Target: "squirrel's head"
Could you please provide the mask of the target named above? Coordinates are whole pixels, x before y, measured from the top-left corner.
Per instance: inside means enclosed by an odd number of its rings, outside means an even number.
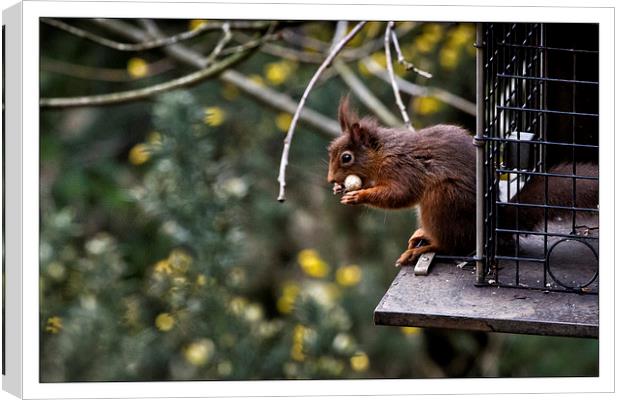
[[[350,109],[348,96],[341,99],[338,112],[338,117],[341,128],[341,135],[333,140],[328,147],[329,155],[329,169],[327,178],[328,182],[342,184],[347,176],[353,174],[358,175],[362,180],[364,186],[373,179],[378,167],[375,163],[380,162],[378,151],[380,147],[380,138],[378,134],[378,125],[375,119],[367,117],[360,119],[355,112]]]

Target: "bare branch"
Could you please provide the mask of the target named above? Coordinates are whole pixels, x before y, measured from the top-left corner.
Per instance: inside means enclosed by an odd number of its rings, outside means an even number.
[[[404,66],[406,70],[412,70],[422,76],[426,78],[432,78],[432,74],[426,71],[420,69],[416,67],[405,59],[400,47],[397,34],[392,28],[391,33],[391,38],[397,54],[397,59],[400,64]]]
[[[163,37],[138,43],[122,43],[109,39],[103,37],[86,30],[70,25],[62,21],[50,18],[42,18],[41,21],[49,25],[65,31],[75,36],[87,39],[104,46],[121,51],[143,51],[170,45],[199,36],[203,33],[209,31],[223,29],[224,24],[228,24],[229,28],[231,23],[227,22],[206,22],[191,30],[186,31],[167,37]],[[263,29],[269,26],[269,23],[259,21],[251,22],[240,21],[235,24],[235,29]]]
[[[394,21],[389,21],[387,24],[384,37],[385,55],[387,68],[390,78],[392,87],[394,94],[395,100],[400,111],[404,122],[407,128],[413,132],[416,132],[412,125],[401,97],[397,82],[396,81],[394,72],[391,52],[390,47],[390,35],[394,25]]]
[[[79,64],[75,64],[49,58],[42,57],[41,62],[41,70],[80,79],[111,82],[128,82],[152,77],[171,70],[174,64],[170,59],[166,58],[148,64],[148,72],[145,76],[137,78],[130,75],[126,69],[114,68],[105,68],[88,66]]]
[[[324,61],[319,67],[313,76],[305,90],[299,103],[296,111],[293,117],[286,136],[284,140],[284,146],[282,154],[278,179],[280,186],[280,191],[278,197],[278,201],[282,202],[285,201],[285,187],[286,185],[285,174],[292,137],[293,137],[296,125],[306,100],[310,92],[323,71],[331,64],[333,60],[342,49],[363,27],[366,23],[366,21],[361,21],[343,38],[335,45]]]
[[[297,108],[297,103],[288,96],[264,86],[259,85],[242,74],[229,68],[219,75],[219,79],[235,86],[258,101],[276,109],[293,114]],[[306,107],[300,116],[300,120],[320,133],[327,137],[333,137],[339,135],[340,131],[338,122]],[[145,40],[160,33],[156,31],[147,33],[131,25],[119,20],[96,20],[99,25],[116,33],[136,41]],[[198,68],[204,68],[204,56],[180,44],[175,44],[161,49],[170,57],[184,64]]]
[[[206,68],[179,78],[144,88],[120,92],[99,95],[65,98],[42,98],[40,101],[40,107],[68,107],[89,106],[102,105],[127,102],[147,98],[163,92],[192,85],[214,76],[243,59],[248,54],[240,52]]]
[[[441,88],[433,87],[425,87],[410,82],[399,77],[395,77],[397,83],[400,91],[416,96],[429,96],[434,97],[449,105],[473,116],[476,116],[476,104],[470,101]],[[369,72],[388,83],[392,83],[388,72],[373,60],[369,57],[363,60],[363,64],[367,68]]]
[[[396,126],[400,125],[400,121],[364,84],[344,62],[340,61],[334,62],[334,67],[338,72],[343,80],[357,97],[361,100],[364,105],[370,109],[386,124],[392,126]]]

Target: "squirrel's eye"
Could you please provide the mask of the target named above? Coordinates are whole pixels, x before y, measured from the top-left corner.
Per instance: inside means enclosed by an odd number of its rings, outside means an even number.
[[[354,158],[352,153],[347,151],[347,152],[342,153],[341,158],[341,163],[344,165],[352,163],[352,162]]]

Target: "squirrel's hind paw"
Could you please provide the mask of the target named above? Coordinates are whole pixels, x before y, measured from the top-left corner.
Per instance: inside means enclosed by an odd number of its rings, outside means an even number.
[[[394,266],[399,267],[407,265],[413,265],[415,262],[418,256],[418,254],[414,253],[413,249],[408,249],[404,252],[403,252],[396,262]]]

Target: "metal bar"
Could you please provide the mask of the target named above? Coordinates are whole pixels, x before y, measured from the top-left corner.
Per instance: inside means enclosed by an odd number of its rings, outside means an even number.
[[[599,176],[591,176],[577,175],[554,173],[545,173],[532,171],[520,170],[515,170],[499,168],[495,170],[500,173],[504,173],[521,174],[531,176],[544,176],[562,178],[570,178],[586,180],[599,180]]]
[[[597,145],[579,144],[575,144],[559,142],[554,142],[545,140],[527,141],[522,141],[515,139],[505,138],[501,138],[485,136],[480,139],[486,141],[505,142],[528,143],[539,145],[541,144],[543,145],[566,146],[581,148],[586,148],[597,149],[600,147]]]
[[[499,233],[505,233],[527,235],[538,236],[557,237],[573,239],[577,239],[598,240],[599,238],[595,236],[582,236],[574,234],[568,234],[549,232],[529,231],[525,230],[511,229],[498,228],[495,230]]]
[[[497,45],[507,47],[513,47],[530,48],[546,50],[557,51],[562,51],[582,53],[589,54],[598,54],[600,51],[592,50],[575,49],[567,48],[549,47],[541,45],[527,45],[511,43],[504,43],[498,42]]]
[[[513,202],[508,202],[496,201],[496,205],[507,206],[521,207],[538,208],[552,210],[556,209],[559,210],[575,211],[588,212],[594,212],[598,213],[599,209],[577,207],[563,206],[543,204],[536,204]]]
[[[476,284],[483,284],[486,273],[485,263],[483,262],[484,252],[484,169],[484,142],[479,141],[483,137],[484,125],[484,58],[483,23],[477,23],[476,28],[476,80],[477,84],[476,95],[476,131],[475,140],[477,141],[476,154]]]
[[[504,256],[500,255],[496,255],[495,258],[499,260],[514,261],[523,261],[541,263],[545,263],[547,259],[543,258],[524,257]]]
[[[509,79],[507,78],[513,79],[534,80],[539,81],[559,83],[584,84],[599,85],[598,81],[569,80],[567,79],[551,78],[532,76],[524,76],[520,75],[508,74],[498,73],[500,74],[495,75],[500,78]]]
[[[521,107],[502,106],[498,105],[497,108],[503,110],[509,110],[529,112],[537,112],[549,114],[553,114],[573,116],[590,117],[594,117],[598,119],[599,115],[594,113],[583,113],[564,111],[557,110],[537,109]],[[569,142],[567,145],[571,145]]]

